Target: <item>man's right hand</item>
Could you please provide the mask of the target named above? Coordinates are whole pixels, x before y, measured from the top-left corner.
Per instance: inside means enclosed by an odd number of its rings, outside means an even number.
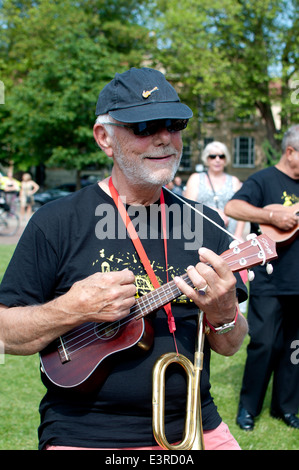
[[[270,223],[275,226],[281,229],[282,230],[290,230],[294,228],[295,228],[298,223],[298,216],[297,216],[291,212],[288,212],[282,209],[282,210],[278,209],[273,210],[275,211],[271,211]]]
[[[123,318],[129,314],[131,308],[135,303],[136,286],[134,284],[135,278],[133,273],[127,269],[118,272],[96,273],[82,280],[75,283],[67,293],[57,300],[58,303],[62,303],[59,307],[64,309],[68,315],[74,315],[74,322],[77,323],[88,321],[114,321]]]

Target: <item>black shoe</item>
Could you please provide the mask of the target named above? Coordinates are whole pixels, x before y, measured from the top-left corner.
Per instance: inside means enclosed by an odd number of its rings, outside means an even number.
[[[240,405],[237,417],[236,422],[240,427],[241,429],[249,431],[253,430],[254,426],[254,418],[252,414],[247,411],[244,407]]]
[[[285,423],[286,424],[291,427],[297,429],[299,429],[299,418],[294,415],[296,414],[288,413],[279,413],[275,411],[271,410],[270,415],[274,418],[283,420]]]

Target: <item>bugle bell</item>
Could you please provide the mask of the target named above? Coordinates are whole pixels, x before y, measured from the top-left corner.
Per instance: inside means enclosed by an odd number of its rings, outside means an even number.
[[[203,358],[204,336],[203,313],[200,309],[198,316],[197,334],[194,360],[194,364],[187,358],[181,354],[173,353],[168,353],[161,356],[155,363],[152,376],[153,384],[152,406],[153,408],[153,430],[154,436],[157,442],[163,449],[174,450],[204,450],[204,446],[202,426],[200,388],[200,377],[203,366]],[[186,410],[184,432],[181,442],[174,444],[170,444],[167,440],[165,432],[165,375],[167,367],[173,363],[181,365],[185,371],[187,379],[187,387]]]

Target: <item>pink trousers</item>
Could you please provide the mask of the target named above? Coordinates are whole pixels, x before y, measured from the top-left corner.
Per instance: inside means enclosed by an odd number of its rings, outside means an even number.
[[[241,450],[240,446],[231,434],[227,425],[223,421],[216,429],[208,431],[204,431],[203,435],[204,439],[205,450]],[[140,447],[116,448],[85,448],[79,447],[59,446],[55,446],[47,445],[44,450],[164,450],[160,446]]]

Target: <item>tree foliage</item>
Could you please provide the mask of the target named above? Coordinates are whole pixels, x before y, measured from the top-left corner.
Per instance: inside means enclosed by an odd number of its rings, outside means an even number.
[[[133,66],[150,65],[164,69],[168,78],[178,87],[182,99],[192,107],[197,118],[192,121],[195,132],[199,120],[204,119],[207,102],[219,99],[223,111],[229,111],[232,120],[258,111],[265,122],[269,144],[275,149],[280,136],[273,114],[273,104],[280,106],[282,129],[298,120],[299,84],[298,68],[299,58],[299,0],[183,0],[77,0],[5,0],[0,3],[0,79],[5,85],[5,105],[0,105],[0,162],[11,160],[21,167],[43,163],[79,169],[92,162],[105,163],[105,156],[95,145],[92,135],[96,98],[99,91],[116,73]]]
[[[114,76],[115,72],[124,70],[131,66],[139,66],[149,44],[148,31],[135,20],[139,13],[140,3],[134,0],[92,0],[88,1],[58,0],[41,0],[37,2],[6,0],[2,5],[0,65],[1,79],[5,84],[5,105],[0,108],[1,127],[0,132],[0,160],[5,161],[12,160],[21,168],[42,163],[79,169],[91,163],[106,164],[106,156],[96,147],[92,134],[97,96],[102,87]]]
[[[191,98],[201,96],[201,112],[204,112],[204,103],[211,99],[221,98],[221,102],[231,113],[233,120],[238,116],[245,116],[258,110],[266,125],[268,140],[273,147],[277,147],[277,128],[272,111],[272,104],[280,104],[282,129],[299,119],[298,103],[293,100],[292,79],[298,78],[299,52],[299,7],[298,0],[216,0],[212,2],[205,0],[187,0],[183,2],[176,0],[157,0],[154,6],[160,26],[157,30],[157,39],[161,47],[158,56],[167,71],[187,86],[183,90],[196,112],[197,101]]]

